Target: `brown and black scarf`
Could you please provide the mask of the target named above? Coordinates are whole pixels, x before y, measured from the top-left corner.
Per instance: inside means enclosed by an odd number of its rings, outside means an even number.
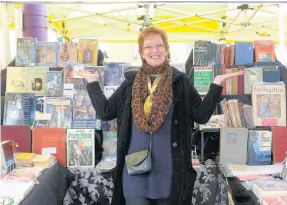
[[[169,111],[172,100],[172,69],[167,60],[161,66],[157,67],[152,67],[143,60],[143,64],[138,72],[134,81],[132,91],[132,110],[133,118],[137,126],[141,131],[154,133],[153,132],[157,131],[164,121]],[[148,88],[149,79],[150,75],[159,75],[160,79],[154,92],[151,95]],[[145,102],[148,97],[151,99],[150,110],[147,114],[145,111]]]

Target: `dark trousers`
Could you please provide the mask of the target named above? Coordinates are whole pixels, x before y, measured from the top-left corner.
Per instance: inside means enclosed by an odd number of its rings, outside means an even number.
[[[169,199],[151,199],[143,197],[132,197],[130,198],[126,198],[125,201],[126,201],[126,205],[169,205]]]

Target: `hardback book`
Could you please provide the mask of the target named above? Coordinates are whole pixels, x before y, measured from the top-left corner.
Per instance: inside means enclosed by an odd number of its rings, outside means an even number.
[[[255,84],[263,82],[263,74],[262,67],[252,67],[248,68],[245,68],[244,71],[244,94],[251,94],[252,89],[251,89],[253,84]]]
[[[220,164],[234,164],[245,165],[247,160],[247,151],[248,133],[248,129],[246,128],[221,128],[220,131],[220,149],[219,158]],[[237,153],[235,154],[229,154],[231,153]]]
[[[275,62],[258,62],[254,64],[259,67],[262,67],[263,77],[263,82],[274,83],[278,82],[280,81],[280,77],[281,73],[279,67],[279,63]]]
[[[208,64],[208,51],[209,45],[212,43],[209,41],[201,41],[199,40],[194,42],[194,65],[197,66],[207,66]]]
[[[76,129],[76,128],[79,129],[84,128],[95,129],[96,127],[96,111],[93,106],[90,99],[88,94],[75,94],[73,97],[73,116],[72,127]]]
[[[57,64],[58,60],[59,44],[60,43],[54,42],[37,42],[36,49],[36,65],[38,66],[57,67],[58,63]]]
[[[232,95],[232,79],[227,79],[225,83],[226,83],[226,95]],[[232,73],[232,69],[231,68],[227,68],[226,70],[226,74],[231,74]]]
[[[15,61],[15,65],[18,67],[35,66],[36,60],[36,47],[37,39],[35,38],[30,37],[27,37],[23,38],[17,38],[17,45]]]
[[[255,61],[256,62],[275,62],[276,60],[274,44],[274,41],[272,40],[255,40],[254,43]]]
[[[36,96],[44,96],[46,93],[46,74],[50,68],[46,67],[9,67],[8,66],[7,71],[6,92],[15,93],[35,93]]]
[[[247,164],[250,165],[271,165],[272,163],[271,155],[272,145],[272,134],[271,130],[253,129],[249,129],[248,146],[248,157]]]
[[[275,163],[282,163],[286,157],[287,147],[287,127],[285,126],[281,126],[277,127],[272,127],[272,143],[273,161]]]
[[[94,142],[95,134],[94,129],[67,129],[67,167],[95,167],[95,140]]]
[[[212,83],[214,77],[213,74],[213,66],[206,66],[202,67],[194,67],[194,86],[200,95],[203,95],[207,94],[208,91],[211,83]]]
[[[64,67],[65,63],[70,62],[78,62],[78,43],[74,42],[63,42],[59,45],[58,62],[58,66],[60,67]]]
[[[97,39],[80,39],[79,41],[78,58],[78,62],[81,63],[86,64],[90,64],[97,65],[98,61],[98,48],[99,40]]]
[[[45,101],[44,113],[47,113],[51,114],[51,119],[49,123],[49,127],[52,128],[70,128],[72,123],[72,112],[73,106],[72,101],[70,98],[66,97],[47,97]]]
[[[4,117],[3,124],[6,125],[28,125],[32,126],[32,125],[34,121],[36,105],[35,102],[35,94],[33,93],[6,93],[5,95],[4,114],[3,119]]]
[[[249,42],[236,42],[235,45],[235,65],[239,65],[252,64],[254,62],[253,53],[253,43]]]
[[[282,83],[272,84],[274,83],[268,83],[252,84],[252,97],[253,117],[255,126],[286,126],[286,96],[285,85],[282,81]]]
[[[63,96],[63,72],[61,71],[48,71],[46,74],[46,96],[55,97],[59,97]]]
[[[15,143],[15,148],[16,148],[15,152],[30,152],[32,151],[31,147],[32,143],[31,128],[29,125],[2,125],[1,128],[1,141],[11,140],[12,141]]]
[[[66,129],[64,128],[34,128],[32,131],[32,152],[42,155],[50,155],[54,156],[59,163],[65,167],[66,167],[67,156],[66,155]]]

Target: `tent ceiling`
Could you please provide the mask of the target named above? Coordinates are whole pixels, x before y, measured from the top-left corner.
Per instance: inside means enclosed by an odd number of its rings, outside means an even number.
[[[189,41],[202,39],[215,40],[223,39],[230,40],[241,40],[270,39],[279,40],[279,32],[278,19],[279,7],[275,4],[249,4],[247,9],[243,9],[238,8],[241,4],[182,4],[176,4],[149,4],[149,15],[152,17],[151,22],[154,26],[163,28],[168,34],[170,40],[179,41]],[[48,4],[49,28],[55,29],[59,32],[65,33],[72,38],[92,37],[110,41],[119,40],[136,40],[144,21],[139,19],[145,15],[144,4]],[[13,29],[15,4],[9,4],[9,23],[12,30]],[[65,29],[63,29],[63,22],[65,23]],[[287,14],[287,6],[284,13]],[[287,24],[287,19],[285,14],[285,21]],[[287,29],[285,35],[287,38]],[[256,33],[264,34],[263,36]]]

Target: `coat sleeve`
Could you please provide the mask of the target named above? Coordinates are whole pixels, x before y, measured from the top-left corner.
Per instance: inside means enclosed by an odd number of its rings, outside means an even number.
[[[112,95],[109,99],[107,99],[103,92],[99,83],[100,82],[92,82],[87,84],[87,89],[91,102],[97,113],[102,120],[107,121],[115,119],[117,116],[117,110],[120,97],[122,95],[124,87],[125,87],[126,83],[124,81],[121,85]]]
[[[208,122],[212,115],[216,107],[217,103],[219,103],[220,102],[221,94],[223,87],[219,85],[212,83],[211,84],[208,93],[204,96],[203,100],[195,88],[192,84],[190,84],[189,89],[190,101],[191,111],[190,115],[192,120],[200,124],[205,124]]]

